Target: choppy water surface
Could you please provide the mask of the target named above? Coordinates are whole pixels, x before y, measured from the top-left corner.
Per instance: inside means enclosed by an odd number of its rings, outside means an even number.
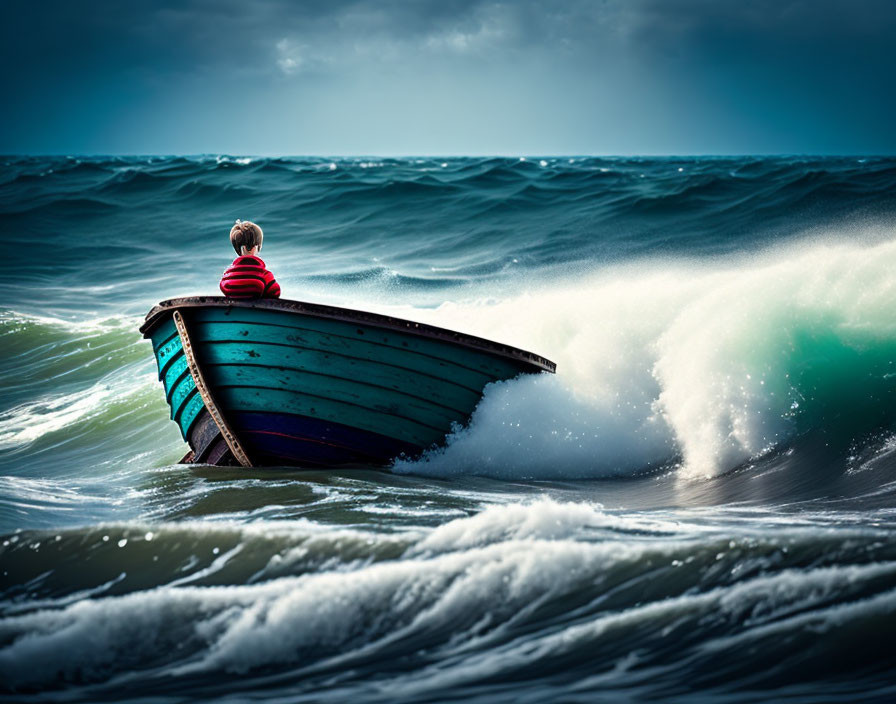
[[[896,160],[868,158],[607,159],[579,158],[484,159],[12,158],[0,158],[0,217],[5,256],[0,273],[0,683],[4,698],[71,701],[277,698],[292,701],[570,701],[666,699],[674,701],[891,701],[895,698],[896,528]],[[175,464],[185,450],[159,388],[149,346],[136,331],[143,314],[162,297],[213,292],[231,256],[226,232],[236,217],[257,220],[266,229],[264,256],[288,297],[369,309],[471,332],[536,351],[558,362],[558,373],[491,385],[471,421],[440,450],[386,472],[216,469]]]

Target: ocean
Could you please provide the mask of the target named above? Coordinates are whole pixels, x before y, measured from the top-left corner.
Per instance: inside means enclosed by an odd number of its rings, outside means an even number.
[[[532,702],[818,702],[895,701],[896,686],[896,158],[853,157],[621,158],[424,158],[72,157],[0,157],[0,699],[33,701]],[[289,298],[370,310],[468,332],[536,352],[558,363],[558,372],[489,385],[468,426],[456,428],[443,447],[382,470],[237,469],[177,464],[187,449],[168,413],[149,345],[137,331],[145,313],[162,298],[217,293],[218,279],[233,257],[227,234],[236,218],[258,221],[266,233],[262,255]]]

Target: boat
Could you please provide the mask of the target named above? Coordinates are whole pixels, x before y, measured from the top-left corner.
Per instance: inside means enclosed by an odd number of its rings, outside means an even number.
[[[363,311],[283,299],[235,300],[214,295],[168,299],[151,309],[139,331],[151,342],[171,416],[191,449],[182,461],[195,464],[323,468],[387,466],[396,458],[414,458],[443,443],[449,432],[467,423],[487,384],[527,374],[554,373],[557,365],[539,355],[485,339],[429,325]]]

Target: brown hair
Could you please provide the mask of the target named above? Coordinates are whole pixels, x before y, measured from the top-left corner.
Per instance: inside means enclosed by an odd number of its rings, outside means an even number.
[[[242,254],[241,248],[245,246],[248,251],[255,246],[261,247],[263,239],[263,233],[261,228],[253,222],[237,220],[230,232],[230,241],[235,250],[238,255]]]

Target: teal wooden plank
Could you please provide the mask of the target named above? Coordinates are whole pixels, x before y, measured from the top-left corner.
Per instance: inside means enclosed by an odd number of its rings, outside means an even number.
[[[179,336],[175,336],[174,338],[166,342],[160,346],[156,353],[157,364],[159,369],[159,379],[162,379],[168,367],[177,357],[183,353],[182,345]]]
[[[171,391],[169,403],[171,408],[171,414],[170,416],[172,420],[177,420],[180,413],[192,394],[196,393],[196,387],[192,376],[188,374],[179,381]]]
[[[178,425],[184,440],[188,439],[190,430],[204,406],[202,399],[187,368],[187,361],[173,320],[168,320],[158,326],[154,332],[152,338],[156,359],[159,370],[159,377],[162,382],[170,408],[170,416]]]
[[[185,375],[189,374],[186,356],[182,354],[168,365],[163,380],[163,385],[166,392],[166,400],[170,401],[172,392]]]
[[[311,372],[275,369],[252,365],[212,365],[204,364],[203,374],[215,398],[218,388],[225,386],[245,386],[260,389],[279,389],[346,402],[380,413],[403,417],[445,432],[450,428],[452,422],[464,422],[468,413],[443,407],[424,399],[379,386],[372,386],[363,380],[343,379],[325,376]]]
[[[411,351],[486,374],[491,380],[515,376],[521,369],[511,361],[471,348],[442,342],[387,329],[377,328],[335,320],[305,316],[270,310],[235,308],[230,309],[210,308],[193,311],[193,320],[205,322],[242,322],[260,326],[264,324],[277,325],[307,332],[311,331],[354,340],[362,340],[396,350]]]
[[[410,373],[427,376],[435,380],[444,380],[478,395],[485,384],[500,378],[508,378],[516,375],[516,369],[507,369],[507,375],[498,376],[478,370],[474,370],[400,348],[385,346],[365,339],[349,338],[316,332],[269,325],[256,325],[249,323],[199,323],[194,326],[196,339],[203,343],[203,350],[210,348],[215,342],[242,343],[261,343],[282,345],[283,354],[287,355],[289,349],[308,350],[333,355],[339,355],[345,359],[356,359],[398,370],[398,374]]]
[[[254,412],[284,413],[307,416],[329,421],[337,422],[397,439],[425,448],[442,440],[449,427],[442,430],[430,428],[417,422],[327,398],[316,398],[305,394],[282,390],[239,387],[222,387],[215,390],[215,399],[223,408],[225,414],[234,410]]]
[[[173,321],[170,317],[169,319],[159,324],[153,332],[152,336],[153,350],[155,354],[161,345],[171,340],[177,333],[176,327]]]
[[[204,403],[201,395],[197,392],[188,401],[181,412],[178,422],[184,440],[188,439],[190,430],[198,415],[204,407]]]
[[[332,353],[258,342],[235,342],[206,345],[203,349],[202,358],[203,367],[212,364],[247,365],[323,374],[349,380],[357,379],[387,389],[426,399],[461,413],[469,413],[480,400],[480,393],[458,385],[448,379],[440,379],[368,360]]]

